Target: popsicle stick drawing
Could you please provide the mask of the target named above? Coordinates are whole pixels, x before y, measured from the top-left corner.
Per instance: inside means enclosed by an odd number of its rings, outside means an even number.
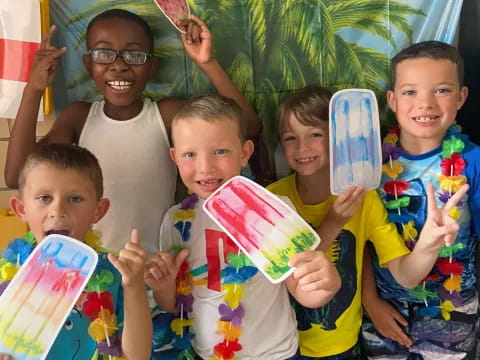
[[[154,2],[162,12],[177,30],[183,33],[186,33],[186,24],[190,18],[190,10],[188,5],[185,0],[153,0]]]
[[[363,89],[346,89],[337,92],[333,95],[329,105],[330,161],[330,185],[331,193],[338,195],[351,186],[358,186],[362,185],[367,189],[376,189],[380,184],[382,160],[381,153],[380,127],[379,120],[378,107],[375,95],[371,90]]]
[[[242,250],[272,283],[278,283],[287,278],[294,270],[288,264],[289,259],[297,253],[318,247],[320,239],[316,232],[295,212],[281,200],[269,191],[245,177],[238,176],[231,179],[210,195],[203,205],[203,209],[215,222]]]
[[[0,353],[11,354],[15,360],[40,360],[45,358],[57,335],[92,274],[98,261],[98,255],[93,249],[75,239],[60,235],[49,235],[34,249],[0,298]]]

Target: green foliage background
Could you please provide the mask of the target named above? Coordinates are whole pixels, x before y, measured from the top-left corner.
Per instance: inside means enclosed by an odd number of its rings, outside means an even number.
[[[347,30],[373,36],[396,53],[398,49],[392,36],[392,29],[404,34],[410,42],[413,30],[407,16],[415,15],[426,16],[422,11],[399,1],[371,0],[188,0],[191,11],[203,19],[214,34],[216,57],[233,80],[253,104],[263,121],[265,140],[271,155],[277,141],[277,133],[275,116],[279,103],[293,90],[312,84],[325,86],[334,91],[344,88],[368,88],[375,92],[379,101],[380,117],[383,124],[388,122],[385,100],[385,87],[388,82],[389,58],[387,54],[345,39],[342,35]],[[114,7],[126,9],[138,13],[150,23],[156,36],[155,56],[159,58],[159,67],[154,82],[158,86],[149,87],[145,95],[156,99],[171,95],[189,96],[213,91],[207,79],[191,62],[185,55],[179,37],[152,0],[98,0],[70,19],[67,26],[88,22],[95,14]],[[82,86],[90,80],[84,71],[67,83],[70,89]],[[88,87],[83,94],[84,99],[91,100],[98,95],[93,87]],[[77,46],[84,42],[85,32],[78,37]]]

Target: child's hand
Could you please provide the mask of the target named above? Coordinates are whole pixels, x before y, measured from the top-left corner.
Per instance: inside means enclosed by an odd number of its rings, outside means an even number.
[[[298,266],[293,273],[286,281],[286,285],[289,291],[296,299],[300,303],[304,306],[312,308],[316,308],[322,306],[332,298],[339,289],[341,285],[341,279],[335,267],[324,253],[320,251],[304,251],[291,258],[289,262],[289,266]]]
[[[125,248],[120,251],[117,259],[112,253],[108,254],[108,258],[112,264],[122,275],[122,286],[124,287],[143,285],[143,277],[145,269],[145,264],[146,254],[145,250],[140,246],[139,233],[137,229],[134,229],[131,234],[131,240],[125,244]]]
[[[298,283],[298,287],[303,291],[313,292],[319,290],[331,291],[336,292],[340,288],[341,280],[339,275],[336,269],[324,252],[308,250],[295,255],[290,259],[289,264],[290,267],[298,266],[293,273],[292,276]]]
[[[423,242],[430,242],[431,245],[436,245],[440,247],[445,245],[449,246],[453,244],[456,238],[459,228],[458,222],[449,215],[451,209],[455,207],[468,190],[469,186],[466,184],[461,187],[448,201],[443,208],[438,208],[435,198],[433,185],[429,181],[427,190],[428,206],[428,212],[426,221],[423,227],[419,241],[428,236],[429,240],[423,240]]]
[[[366,310],[376,330],[383,336],[397,342],[402,345],[409,348],[412,344],[412,341],[400,326],[407,327],[409,322],[389,303],[378,297],[374,304],[369,304],[370,306]]]
[[[345,224],[349,221],[362,202],[367,192],[367,190],[361,186],[356,187],[352,186],[337,197],[332,204],[325,219],[315,228],[322,241],[316,250],[327,251],[342,229]]]
[[[4,353],[0,354],[0,360],[13,360],[15,359],[11,356],[7,354],[2,354]]]
[[[186,34],[181,33],[181,38],[186,52],[189,56],[196,64],[201,65],[210,62],[213,58],[213,53],[212,48],[213,44],[212,35],[205,23],[201,19],[194,15],[191,15],[191,19],[186,26]]]
[[[51,45],[50,41],[56,29],[56,25],[52,25],[47,33],[42,36],[39,50],[36,52],[34,61],[32,67],[28,84],[29,87],[38,91],[42,91],[53,82],[56,70],[58,66],[59,58],[62,54],[66,52],[66,48],[65,47],[58,49]]]
[[[176,255],[174,255],[169,252],[160,252],[155,254],[148,260],[144,276],[144,280],[151,289],[155,291],[162,291],[166,289],[171,290],[176,288],[176,278],[181,265],[187,257],[189,253],[189,249],[184,249]]]
[[[349,221],[358,208],[358,207],[362,202],[367,192],[367,190],[362,186],[351,186],[337,197],[330,207],[326,220],[332,223],[341,228]]]

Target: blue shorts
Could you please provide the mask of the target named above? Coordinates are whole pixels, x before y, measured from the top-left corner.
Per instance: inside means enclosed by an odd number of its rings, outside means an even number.
[[[479,322],[478,309],[478,299],[476,295],[470,299],[465,301],[462,306],[451,312],[451,319],[446,321],[440,313],[436,316],[422,316],[419,312],[423,305],[399,301],[388,301],[407,319],[409,326],[403,329],[412,339],[413,345],[408,348],[394,341],[384,337],[375,329],[369,318],[365,315],[362,327],[362,335],[363,349],[368,359],[391,359],[400,360],[407,359],[411,360],[424,359],[464,359],[475,360],[477,334]]]

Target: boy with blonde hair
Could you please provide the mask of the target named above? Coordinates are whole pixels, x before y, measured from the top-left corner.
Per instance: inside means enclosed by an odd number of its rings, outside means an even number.
[[[292,258],[289,265],[298,267],[294,273],[281,284],[273,284],[257,270],[202,209],[202,204],[207,197],[229,179],[240,174],[241,167],[246,165],[254,144],[246,138],[246,128],[238,104],[227,98],[211,95],[199,97],[189,102],[175,117],[172,124],[172,142],[171,156],[177,165],[183,182],[193,194],[180,204],[173,207],[166,213],[161,227],[160,248],[164,251],[154,256],[150,261],[147,282],[154,291],[157,302],[162,308],[171,311],[188,308],[187,312],[192,314],[193,321],[187,323],[193,330],[192,348],[203,359],[211,359],[270,360],[296,359],[298,343],[295,316],[289,302],[289,293],[305,306],[315,307],[322,306],[333,296],[340,286],[338,273],[322,251],[305,251]],[[174,246],[188,247],[175,257],[168,251]],[[180,280],[175,294],[177,273]]]
[[[146,253],[140,245],[138,231],[132,231],[131,240],[125,244],[118,257],[103,250],[100,237],[91,230],[92,225],[101,219],[109,209],[109,200],[103,197],[103,177],[97,159],[87,150],[77,146],[64,144],[41,145],[28,156],[19,176],[19,195],[11,198],[11,208],[20,219],[28,224],[31,232],[21,239],[14,239],[3,253],[1,264],[13,267],[23,264],[28,254],[49,234],[59,234],[69,236],[87,244],[96,250],[99,256],[98,264],[82,296],[72,310],[46,358],[54,360],[68,358],[95,359],[111,357],[149,360],[151,351],[152,327],[146,289],[143,280]],[[2,290],[6,288],[10,279],[3,270],[0,278]],[[104,322],[108,322],[108,340],[105,335],[106,330],[98,327],[107,326]],[[21,250],[22,257],[11,256]],[[0,359],[6,359],[8,355],[0,355]],[[104,310],[94,312],[102,305]]]

